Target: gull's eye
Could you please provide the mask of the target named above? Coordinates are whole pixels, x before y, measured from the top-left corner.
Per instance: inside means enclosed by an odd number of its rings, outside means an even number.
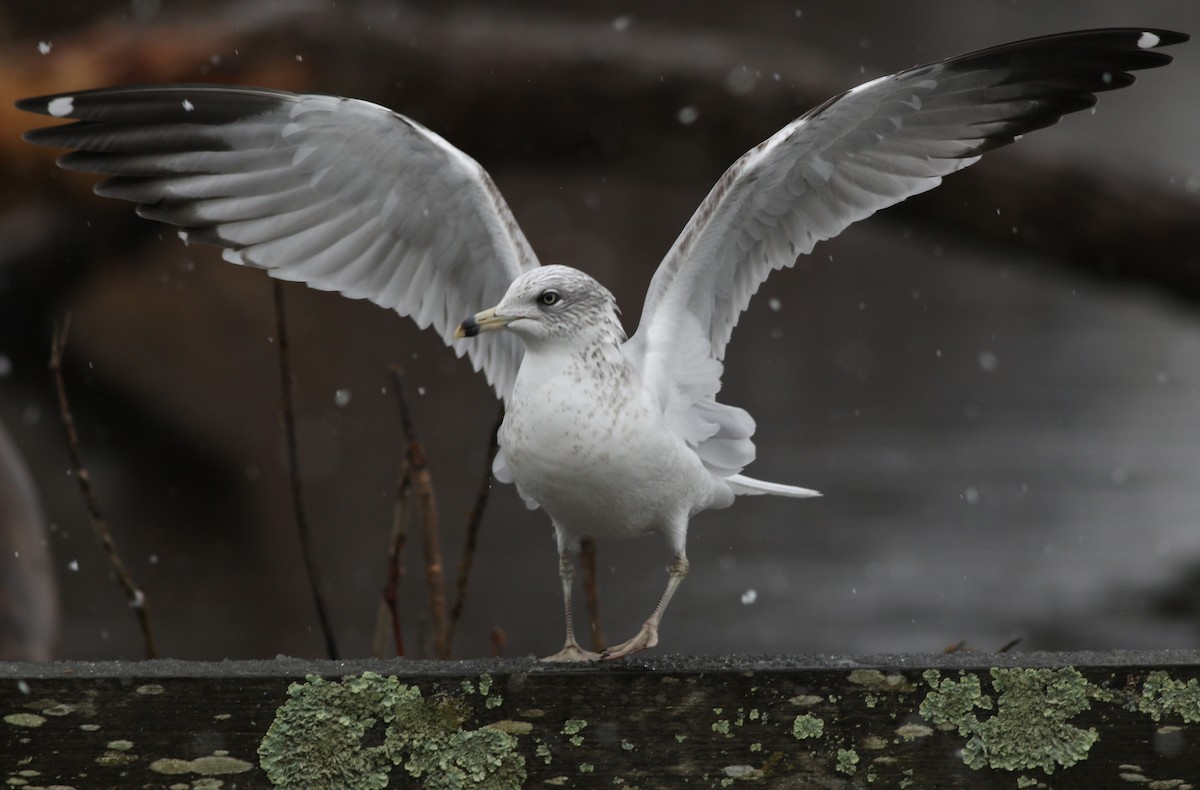
[[[539,303],[544,306],[551,306],[559,302],[561,298],[558,292],[553,290],[545,290],[538,297]]]

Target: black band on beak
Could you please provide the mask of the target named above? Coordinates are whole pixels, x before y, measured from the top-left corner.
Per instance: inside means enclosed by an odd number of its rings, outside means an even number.
[[[463,320],[459,327],[459,333],[464,337],[473,337],[477,336],[480,330],[479,326],[474,317],[474,315]]]

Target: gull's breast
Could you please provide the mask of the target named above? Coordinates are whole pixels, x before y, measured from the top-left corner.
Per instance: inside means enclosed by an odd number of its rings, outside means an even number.
[[[709,503],[714,483],[693,451],[665,427],[658,409],[623,359],[604,360],[578,355],[543,360],[524,358],[500,434],[500,443],[516,484],[547,511],[559,528],[576,535],[603,538],[629,537],[667,529],[673,518],[689,516]]]

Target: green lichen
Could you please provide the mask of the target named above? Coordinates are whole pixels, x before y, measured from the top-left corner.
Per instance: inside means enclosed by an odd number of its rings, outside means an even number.
[[[1014,771],[1039,768],[1050,775],[1059,767],[1069,767],[1084,759],[1099,735],[1094,728],[1082,729],[1068,723],[1072,718],[1090,707],[1087,680],[1073,668],[1051,669],[1007,669],[993,668],[990,672],[997,700],[982,692],[978,675],[962,674],[959,680],[943,678],[934,669],[923,674],[932,689],[918,708],[922,716],[936,726],[953,729],[969,738],[962,751],[964,763],[975,770],[985,767]],[[995,714],[981,720],[976,714],[977,709],[991,711],[994,706]]]
[[[822,736],[824,728],[824,724],[823,720],[810,714],[803,714],[795,717],[793,724],[792,733],[795,738],[799,740],[810,738],[818,738]]]
[[[822,702],[823,698],[819,696],[810,694],[798,695],[789,698],[788,702],[794,705],[805,707],[813,706]]]
[[[579,765],[579,773],[590,773],[594,771],[594,765],[590,763],[583,763]]]
[[[535,755],[543,759],[544,764],[549,765],[552,761],[552,755],[551,751],[547,745],[543,743],[537,745],[535,751]]]
[[[137,761],[137,756],[124,751],[112,750],[111,749],[106,751],[94,760],[96,764],[105,767],[115,767],[132,763]]]
[[[894,732],[906,741],[910,741],[916,738],[929,736],[933,733],[933,729],[924,725],[912,723],[907,723],[896,728]]]
[[[1038,783],[1036,779],[1026,776],[1020,776],[1017,780],[1017,787],[1023,790],[1024,788],[1035,787]]]
[[[177,758],[161,758],[154,761],[149,766],[152,771],[167,775],[179,775],[189,773],[195,773],[205,776],[218,776],[241,773],[249,771],[254,767],[252,763],[225,755],[211,755],[190,760]]]
[[[76,710],[75,706],[67,703],[56,703],[43,708],[40,712],[48,716],[60,717],[69,715]]]
[[[517,738],[497,728],[461,729],[461,714],[449,700],[444,705],[425,700],[418,688],[402,684],[394,677],[385,678],[370,672],[336,682],[309,675],[303,683],[294,683],[288,690],[289,699],[279,710],[258,750],[262,767],[275,787],[320,790],[349,787],[380,790],[388,786],[392,767],[400,765],[427,790],[462,790],[468,788],[503,790],[519,788],[525,780],[524,759],[516,750]]]
[[[862,747],[865,749],[875,751],[886,749],[888,745],[887,739],[877,736],[871,735],[873,736],[866,736],[862,741]]]
[[[485,708],[489,709],[494,709],[503,705],[503,697],[500,695],[495,695],[487,698],[485,702]]]
[[[837,755],[836,770],[846,775],[851,776],[856,773],[860,757],[854,749],[837,749]]]
[[[569,742],[576,747],[582,746],[584,739],[580,733],[588,726],[588,722],[584,720],[570,719],[565,721],[561,732],[568,737]]]
[[[152,762],[149,767],[153,772],[169,775],[178,775],[190,772],[190,761],[176,758],[161,758]]]
[[[859,669],[851,672],[848,678],[849,682],[871,690],[889,692],[909,692],[914,690],[913,685],[906,680],[903,675],[897,674],[884,675],[880,670],[869,669]]]
[[[488,673],[484,673],[480,676],[478,685],[479,693],[483,696],[487,696],[493,683],[492,677]]]
[[[533,725],[528,722],[509,720],[501,720],[485,725],[490,728],[499,730],[512,735],[526,735],[531,733],[533,729]]]
[[[730,734],[730,721],[722,719],[715,722],[710,726],[713,732],[729,736]]]
[[[32,713],[19,712],[5,715],[3,719],[5,723],[15,726],[31,728],[40,726],[47,720],[42,716]]]
[[[1144,682],[1141,696],[1138,700],[1138,708],[1140,712],[1148,714],[1156,722],[1170,716],[1180,716],[1185,723],[1200,723],[1200,684],[1195,677],[1185,682],[1172,679],[1165,671],[1154,671],[1149,674]]]

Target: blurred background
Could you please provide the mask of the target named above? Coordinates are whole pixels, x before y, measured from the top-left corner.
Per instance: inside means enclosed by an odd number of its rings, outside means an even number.
[[[20,132],[45,121],[11,109],[17,97],[122,83],[222,81],[352,96],[383,103],[427,125],[480,161],[492,173],[541,259],[586,269],[614,290],[632,332],[653,269],[715,180],[737,156],[828,95],[911,65],[1028,36],[1106,25],[1158,26],[1200,35],[1200,5],[1191,0],[1132,5],[1122,0],[1046,4],[1008,0],[805,3],[750,0],[736,4],[499,2],[9,1],[0,14],[0,647],[8,657],[93,659],[141,656],[139,632],[93,533],[73,478],[46,365],[53,319],[73,314],[65,377],[100,506],[150,603],[162,655],[198,659],[323,655],[288,499],[270,282],[263,272],[239,269],[90,191],[94,179],[55,170],[52,153],[21,142]],[[664,620],[660,652],[849,653],[967,649],[1090,649],[1200,646],[1200,44],[1171,47],[1177,62],[975,165],[933,191],[857,225],[769,281],[740,323],[728,353],[722,400],[748,409],[758,420],[756,477],[821,489],[822,500],[749,499],[692,521],[689,576]],[[387,365],[404,365],[413,417],[436,486],[447,575],[452,581],[498,406],[484,381],[431,335],[372,305],[287,285],[303,489],[342,654],[370,655],[403,443]],[[496,486],[486,515],[454,655],[489,655],[499,628],[506,655],[549,654],[561,645],[561,604],[552,529],[544,513],[526,511],[512,487]],[[599,586],[605,629],[614,642],[633,634],[664,585],[667,546],[650,539],[598,546]],[[427,600],[418,537],[412,536],[400,595],[410,655],[429,655]]]

